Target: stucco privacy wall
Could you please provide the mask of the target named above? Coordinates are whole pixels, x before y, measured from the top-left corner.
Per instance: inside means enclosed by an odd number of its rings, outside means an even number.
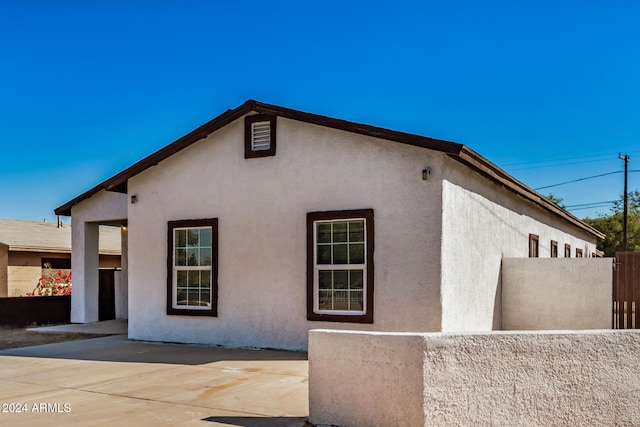
[[[8,259],[8,267],[6,270],[8,273],[8,287],[7,296],[11,297],[24,296],[29,292],[33,292],[39,280],[43,275],[42,264],[42,258],[69,258],[69,254],[64,255],[52,253],[34,252],[10,252]]]
[[[11,297],[26,296],[27,292],[32,292],[38,283],[39,279],[43,276],[42,258],[69,258],[70,254],[60,254],[45,252],[20,252],[16,251],[9,254],[8,260],[8,268],[4,270],[8,273],[8,279],[7,296]],[[120,267],[120,256],[106,255],[100,255],[99,260],[99,264],[100,268],[115,268]]]
[[[99,259],[98,252],[100,223],[127,220],[127,195],[103,190],[72,207],[72,261],[74,286],[71,305],[71,321],[75,323],[85,323],[98,321],[98,277]],[[122,276],[126,281],[127,273],[123,272]]]
[[[353,328],[353,324],[313,322],[306,321],[306,213],[317,211],[373,208],[375,217],[375,261],[374,324],[357,326],[364,329],[387,330],[434,331],[440,328],[439,288],[441,187],[434,176],[428,181],[422,181],[422,171],[426,165],[440,171],[444,156],[432,151],[278,117],[276,156],[244,159],[244,119],[238,120],[130,179],[128,184],[129,194],[138,194],[138,203],[129,206],[129,246],[130,286],[129,337],[140,339],[299,349],[306,349],[308,329],[320,327]],[[219,297],[217,318],[166,316],[167,221],[199,218],[219,218]]]
[[[309,405],[310,421],[316,425],[365,426],[369,427],[395,425],[429,426],[438,425],[638,425],[640,421],[640,407],[637,403],[637,391],[640,380],[640,331],[542,332],[495,332],[483,334],[400,334],[315,330],[310,332],[309,355]],[[417,387],[416,378],[423,384]]]
[[[504,259],[502,266],[502,327],[506,330],[550,330],[567,329],[578,330],[611,328],[612,320],[612,298],[613,258],[585,258],[561,259],[525,258],[527,259]]]
[[[551,240],[558,241],[559,257],[563,256],[564,243],[571,244],[572,254],[580,247],[586,257],[595,251],[595,237],[569,225],[530,203],[449,159],[443,187],[442,264],[442,332],[471,331],[487,331],[501,328],[500,285],[501,261],[503,257],[526,258],[529,254],[529,234],[539,235],[540,257],[550,257]]]

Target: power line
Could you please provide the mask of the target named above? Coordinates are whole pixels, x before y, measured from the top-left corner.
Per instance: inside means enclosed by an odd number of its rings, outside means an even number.
[[[603,161],[604,160],[612,160],[617,159],[618,153],[601,153],[603,154],[598,154],[582,156],[575,156],[568,158],[561,158],[542,160],[531,160],[507,163],[501,165],[501,167],[508,168],[512,170],[517,170],[533,168],[538,168],[562,166],[566,165],[586,163]],[[635,152],[631,152],[630,154],[640,154],[640,150]],[[554,163],[549,165],[544,165],[547,163]],[[510,168],[516,165],[515,169]],[[530,165],[538,165],[536,166],[528,166]],[[524,166],[526,167],[519,167]]]
[[[519,171],[535,169],[539,169],[559,167],[566,166],[582,164],[593,163],[602,163],[602,162],[611,159],[599,159],[597,160],[571,161],[556,162],[547,165],[543,164],[536,166],[527,166],[523,167],[509,168],[509,170],[514,172]]]
[[[616,174],[623,173],[623,171],[612,171],[614,172],[610,172],[602,174],[585,177],[574,180],[545,186],[536,188],[533,189],[537,191],[543,189],[555,187],[563,185],[582,181],[601,177]],[[629,170],[631,171],[627,171],[630,173],[640,172],[640,170]]]
[[[582,208],[599,207],[596,205],[604,205],[613,204],[617,202],[617,200],[611,200],[613,201],[608,201],[596,202],[579,204],[571,205],[566,206],[566,208]]]
[[[540,190],[548,188],[550,188],[567,184],[601,177],[616,174],[622,173],[622,171],[613,171],[615,172],[611,172],[592,176],[581,178],[574,180],[545,186],[536,188],[533,190]]]
[[[531,160],[515,162],[505,164],[502,166],[517,166],[530,164],[545,163],[554,162],[569,161],[573,161],[577,159],[589,159],[605,157],[610,157],[617,156],[619,153],[604,153],[602,154],[597,154],[585,156],[581,156],[566,158],[559,158],[543,160],[535,160],[531,161]]]

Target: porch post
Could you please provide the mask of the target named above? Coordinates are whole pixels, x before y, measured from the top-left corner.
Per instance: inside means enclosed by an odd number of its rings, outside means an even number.
[[[76,222],[72,216],[72,262],[73,286],[71,306],[71,323],[89,323],[98,321],[98,278],[99,256],[99,224],[80,221]]]

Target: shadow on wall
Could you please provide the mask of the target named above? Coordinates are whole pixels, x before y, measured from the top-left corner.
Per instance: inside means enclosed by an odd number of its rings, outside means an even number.
[[[494,304],[493,321],[492,330],[502,330],[502,259],[499,270],[494,300]]]

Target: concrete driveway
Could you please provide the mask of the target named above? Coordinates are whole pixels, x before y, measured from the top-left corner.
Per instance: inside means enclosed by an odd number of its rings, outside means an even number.
[[[217,426],[264,427],[269,426],[302,427],[308,414],[308,364],[306,354],[302,353],[260,350],[241,350],[130,341],[122,335],[0,351],[0,425],[22,426],[41,425],[122,426]]]

